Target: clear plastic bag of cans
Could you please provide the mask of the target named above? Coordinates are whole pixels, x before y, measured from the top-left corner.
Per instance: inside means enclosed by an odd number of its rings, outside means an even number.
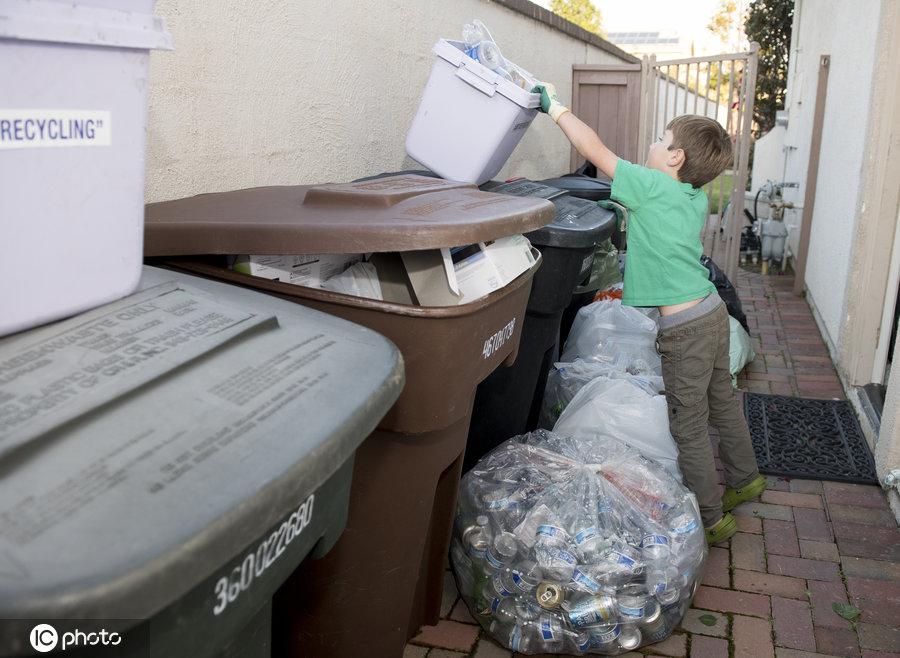
[[[519,653],[595,654],[615,655],[664,640],[678,625],[698,585],[706,553],[705,535],[694,496],[662,468],[618,440],[564,436],[542,430],[512,438],[487,455],[462,479],[450,557],[459,590],[472,614],[499,644]]]

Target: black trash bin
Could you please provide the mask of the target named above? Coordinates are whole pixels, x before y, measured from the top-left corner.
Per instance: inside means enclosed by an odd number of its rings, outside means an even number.
[[[507,183],[487,182],[481,189],[515,196],[543,198],[553,201],[556,211],[554,222],[525,235],[541,253],[543,265],[534,278],[523,327],[519,355],[512,366],[498,369],[479,385],[476,394],[463,469],[468,470],[485,454],[510,437],[534,429],[537,425],[541,401],[549,369],[557,355],[560,324],[563,312],[569,304],[572,292],[590,273],[594,250],[598,243],[610,237],[616,226],[615,215],[593,202],[571,196],[563,190],[525,179],[520,179]]]
[[[396,346],[372,330],[274,297],[186,275],[145,266],[137,294],[70,319],[0,340],[0,547],[0,655],[34,655],[32,646],[65,648],[67,655],[153,657],[270,656],[271,599],[276,590],[308,555],[323,556],[338,539],[346,523],[355,452],[399,396],[403,385],[402,361]]]
[[[565,190],[570,196],[593,201],[603,201],[610,199],[611,185],[610,181],[602,180],[589,176],[576,173],[539,181],[543,184]],[[579,309],[592,302],[597,291],[588,286],[576,290],[572,296],[571,302],[564,311],[560,325],[560,344],[563,346]],[[615,229],[609,237],[617,248],[623,248],[623,235]]]

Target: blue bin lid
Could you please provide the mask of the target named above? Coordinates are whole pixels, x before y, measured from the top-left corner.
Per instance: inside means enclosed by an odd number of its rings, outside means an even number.
[[[195,586],[264,533],[342,467],[397,399],[403,384],[402,360],[397,348],[380,334],[332,316],[258,292],[145,266],[137,294],[70,319],[0,340],[0,593],[0,617],[8,619],[146,619]]]

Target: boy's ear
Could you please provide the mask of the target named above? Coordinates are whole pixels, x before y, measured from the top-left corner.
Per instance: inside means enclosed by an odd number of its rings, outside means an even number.
[[[667,165],[672,168],[677,170],[681,167],[685,160],[685,154],[683,148],[671,148],[668,150],[667,161]]]

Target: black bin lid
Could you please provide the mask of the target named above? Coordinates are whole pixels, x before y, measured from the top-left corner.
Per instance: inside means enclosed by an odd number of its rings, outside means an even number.
[[[594,201],[606,200],[610,198],[610,194],[611,186],[610,182],[590,177],[578,175],[570,175],[557,178],[553,178],[541,181],[540,182],[549,186],[564,190],[572,196],[589,200]]]
[[[505,183],[490,182],[483,185],[481,189],[497,193],[525,197],[536,197],[550,200],[555,206],[556,214],[552,223],[524,235],[536,246],[581,248],[592,247],[611,236],[616,226],[615,213],[598,206],[596,202],[583,199],[570,195],[567,191],[546,184],[525,179],[520,179]]]

